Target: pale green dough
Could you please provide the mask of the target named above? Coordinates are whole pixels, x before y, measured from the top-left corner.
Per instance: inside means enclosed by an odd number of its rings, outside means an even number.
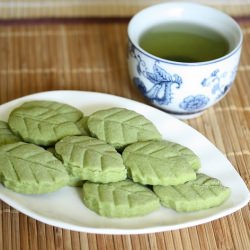
[[[16,142],[21,141],[21,138],[17,137],[19,136],[14,135],[12,131],[10,129],[7,122],[3,121],[0,121],[0,146],[3,145]]]
[[[228,187],[224,187],[219,180],[209,177],[206,175],[198,173],[197,175],[197,179],[180,185],[174,186],[154,186],[153,189],[159,198],[163,206],[174,209],[179,212],[187,212],[196,211],[218,206],[222,204],[230,195],[230,190]]]
[[[88,127],[90,131],[91,135],[105,141],[113,146],[118,149],[122,149],[126,146],[137,141],[158,140],[162,138],[159,132],[152,122],[142,115],[131,110],[123,108],[113,107],[108,109],[100,110],[90,115],[88,121]]]
[[[67,185],[69,186],[76,187],[81,187],[83,183],[83,182],[82,178],[73,176],[73,175],[69,169],[67,168],[66,167],[67,172],[68,170],[69,180]],[[47,151],[51,152],[55,157],[61,161],[62,161],[62,160],[61,156],[57,154],[55,149],[54,147],[51,147],[47,148]]]
[[[85,116],[76,123],[78,127],[81,132],[81,135],[85,135],[89,136],[90,134],[90,132],[88,128],[88,116]]]
[[[69,181],[67,185],[73,187],[82,187],[82,186],[84,182],[81,178],[77,177],[75,177],[69,174]]]
[[[25,142],[29,142],[43,146],[49,146],[55,144],[59,140],[64,137],[68,135],[80,135],[81,133],[76,123],[78,121],[82,118],[83,115],[81,111],[67,104],[50,101],[31,101],[27,102],[16,108],[10,114],[8,122],[10,127],[13,132],[21,137]]]
[[[48,151],[40,147],[35,145],[22,142],[15,142],[17,143],[7,144],[0,147],[0,179],[3,184],[8,188],[14,191],[22,193],[31,194],[35,194],[46,193],[55,191],[64,186],[68,184],[69,178],[68,174],[62,163]]]
[[[134,181],[142,184],[157,185],[177,185],[196,178],[196,171],[200,166],[200,160],[192,151],[187,148],[175,143],[164,140],[159,141],[153,141],[139,142],[132,144],[125,148],[122,154],[125,166],[128,168],[128,174]]]
[[[103,141],[93,138],[86,136],[69,136],[64,138],[55,145],[56,152],[61,158],[64,164],[71,175],[75,177],[78,177],[83,180],[87,180],[95,182],[99,182],[104,183],[120,181],[126,179],[127,175],[127,171],[122,159],[121,155],[117,152],[113,146],[108,144]]]
[[[155,194],[148,188],[139,184],[133,182],[129,180],[120,181],[120,182],[105,184],[87,182],[83,184],[83,201],[86,206],[98,214],[102,216],[111,217],[117,217],[121,218],[126,217],[142,216],[152,212],[160,208],[160,204],[159,200]]]

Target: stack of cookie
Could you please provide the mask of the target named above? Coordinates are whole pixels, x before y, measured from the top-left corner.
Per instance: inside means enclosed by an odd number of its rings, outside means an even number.
[[[83,202],[90,209],[101,215],[109,217],[128,217],[145,215],[160,208],[160,204],[180,212],[185,211],[193,211],[217,206],[224,202],[230,195],[230,189],[223,186],[218,180],[197,172],[201,166],[200,159],[193,151],[179,144],[164,140],[154,124],[141,114],[124,108],[116,107],[100,110],[86,116],[79,110],[67,104],[43,100],[27,102],[16,108],[10,113],[8,122],[0,121],[0,181],[8,188],[20,193],[37,194],[52,192],[66,185],[83,187]]]

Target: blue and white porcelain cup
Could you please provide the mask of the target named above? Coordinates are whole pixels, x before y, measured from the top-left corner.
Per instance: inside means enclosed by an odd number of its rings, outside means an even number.
[[[181,119],[186,119],[195,117],[199,115],[205,110],[216,103],[225,96],[234,82],[240,58],[243,36],[240,28],[236,21],[226,14],[220,11],[207,6],[193,3],[172,2],[154,5],[139,12],[130,20],[128,27],[128,60],[129,72],[133,82],[141,92],[152,104]],[[229,52],[222,57],[208,61],[193,63],[185,63],[162,59],[151,54],[142,49],[139,44],[139,40],[142,34],[151,27],[160,24],[173,21],[190,22],[209,27],[220,33],[226,38],[229,43]]]

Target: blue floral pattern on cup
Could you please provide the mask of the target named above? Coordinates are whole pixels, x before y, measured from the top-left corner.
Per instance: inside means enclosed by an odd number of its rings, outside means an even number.
[[[220,70],[218,69],[214,70],[206,79],[205,77],[201,83],[202,86],[207,87],[211,87],[211,93],[214,95],[216,95],[216,99],[218,99],[223,96],[224,96],[231,86],[235,77],[237,70],[237,65],[232,72],[220,72]]]
[[[167,104],[171,103],[172,95],[172,85],[176,85],[176,88],[180,88],[182,83],[182,79],[179,75],[175,74],[171,74],[164,69],[160,66],[160,62],[156,60],[153,66],[152,71],[149,71],[147,67],[145,62],[141,59],[140,55],[135,54],[134,48],[131,48],[130,53],[136,58],[137,62],[137,70],[138,74],[144,77],[152,83],[152,86],[147,89],[144,83],[138,77],[134,77],[134,82],[143,94],[145,96],[149,98],[155,102],[161,105],[163,104],[167,105]]]
[[[145,68],[143,69],[140,68],[140,71],[144,76],[147,79],[153,84],[149,89],[145,89],[143,94],[157,103],[162,105],[163,104],[167,104],[171,103],[172,95],[172,85],[176,84],[176,88],[180,88],[181,84],[182,84],[182,80],[180,76],[176,74],[172,75],[159,66],[159,62],[156,61],[153,67],[152,72],[148,71]]]
[[[179,106],[184,110],[189,111],[187,112],[192,112],[197,110],[201,110],[208,104],[209,100],[209,98],[203,95],[198,95],[194,96],[189,96],[184,98],[182,102],[181,102]]]
[[[213,70],[211,74],[207,77],[202,79],[198,83],[202,87],[199,92],[194,95],[187,94],[185,95],[182,86],[185,85],[185,78],[179,74],[172,73],[162,66],[167,63],[158,59],[150,58],[150,68],[147,64],[148,60],[143,59],[145,55],[140,51],[129,41],[129,57],[134,60],[136,67],[136,72],[133,78],[133,82],[144,96],[151,100],[154,104],[165,107],[177,102],[178,90],[182,91],[182,97],[177,104],[180,110],[179,112],[192,113],[200,112],[210,105],[216,100],[218,100],[225,95],[231,86],[235,77],[238,64],[234,67],[233,71],[229,71],[221,72],[221,70],[217,68]],[[206,89],[209,88],[210,94]],[[208,96],[203,92],[208,93]]]

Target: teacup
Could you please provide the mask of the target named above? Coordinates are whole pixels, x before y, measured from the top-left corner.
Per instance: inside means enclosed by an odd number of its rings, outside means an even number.
[[[210,7],[193,3],[172,2],[154,5],[139,12],[130,20],[128,27],[128,62],[130,75],[134,83],[145,97],[150,100],[152,104],[182,119],[186,119],[195,117],[199,115],[206,109],[217,102],[226,95],[235,79],[240,57],[243,37],[241,29],[235,20],[226,14],[220,11]],[[143,34],[151,28],[164,23],[170,23],[172,22],[191,23],[212,29],[224,37],[228,44],[228,51],[223,55],[215,59],[196,62],[187,62],[177,61],[170,59],[165,59],[148,52],[140,46],[140,40]]]

